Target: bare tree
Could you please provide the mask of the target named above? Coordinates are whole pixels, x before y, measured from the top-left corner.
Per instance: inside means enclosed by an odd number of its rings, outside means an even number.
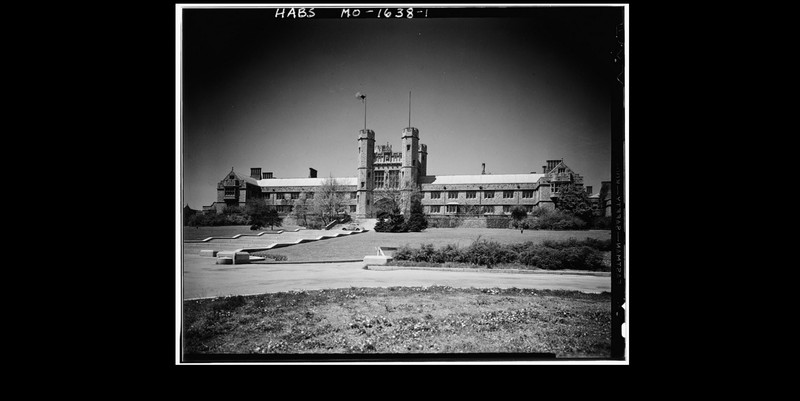
[[[295,200],[293,207],[292,214],[298,223],[302,220],[303,226],[308,227],[308,222],[307,217],[310,212],[309,202],[304,198],[299,198]]]
[[[310,212],[319,216],[326,225],[336,219],[340,213],[345,212],[344,196],[343,195],[344,187],[338,183],[335,179],[329,177],[323,180],[322,184],[315,190],[314,198],[310,203],[309,208]]]
[[[414,187],[408,188],[404,187],[399,174],[387,174],[384,187],[374,189],[374,200],[376,205],[382,205],[382,211],[389,213],[395,208],[399,208],[402,212],[409,212],[412,199],[421,199],[422,195],[418,188]],[[403,197],[406,192],[410,195],[407,200]]]

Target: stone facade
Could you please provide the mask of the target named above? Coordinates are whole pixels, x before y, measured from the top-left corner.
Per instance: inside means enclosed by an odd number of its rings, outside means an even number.
[[[479,175],[457,175],[445,176],[427,175],[427,145],[419,143],[419,129],[407,126],[401,131],[401,152],[393,152],[390,144],[375,146],[375,132],[371,130],[360,130],[357,137],[358,155],[355,177],[335,178],[343,194],[347,212],[358,218],[375,218],[375,202],[399,194],[401,209],[406,213],[410,207],[410,198],[415,192],[420,194],[424,212],[432,216],[465,215],[509,215],[511,207],[520,206],[532,211],[536,208],[555,208],[561,187],[571,184],[583,186],[583,179],[560,159],[547,160],[540,173],[520,174],[485,174],[485,170]],[[310,167],[309,178],[274,178],[271,172],[261,172],[261,168],[251,168],[251,176],[244,176],[232,170],[217,185],[217,201],[203,209],[220,212],[227,206],[244,206],[249,198],[265,199],[267,204],[275,206],[281,214],[288,214],[298,199],[309,200],[325,179],[317,178],[317,171]],[[593,197],[601,214],[607,207],[607,185],[604,181],[602,194]]]

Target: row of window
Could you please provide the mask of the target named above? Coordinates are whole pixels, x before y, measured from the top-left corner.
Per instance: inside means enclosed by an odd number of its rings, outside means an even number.
[[[467,213],[466,205],[446,205],[443,209],[442,205],[431,205],[429,211],[430,214],[441,214],[443,210],[447,213]],[[286,214],[291,213],[293,209],[293,205],[277,205],[275,207],[278,212]],[[495,206],[483,206],[477,211],[482,214],[487,213],[495,213]],[[503,213],[511,213],[511,208],[515,205],[503,205],[502,208]],[[349,213],[356,213],[356,205],[349,205]],[[533,205],[522,205],[529,213],[533,211]]]
[[[286,199],[286,194],[288,194],[290,199],[299,199],[300,192],[291,192],[289,193],[275,193],[277,199]],[[315,194],[314,192],[305,192],[305,199],[313,199]],[[350,198],[348,199],[356,199],[357,192],[350,192],[349,194]],[[226,196],[228,193],[226,188],[226,190]]]
[[[466,213],[465,207],[464,205],[446,205],[445,213],[459,213],[459,206],[461,207],[461,213]],[[495,213],[495,206],[483,206],[479,208],[479,213]],[[431,205],[429,213],[433,214],[442,213],[442,205]],[[510,213],[513,205],[503,205],[502,207],[503,213]],[[533,211],[533,205],[522,205],[528,213]]]
[[[465,191],[465,199],[472,199],[476,198],[477,191]],[[515,194],[515,191],[502,191],[502,198],[514,198]],[[441,191],[430,191],[430,199],[441,199]],[[457,199],[459,192],[457,191],[447,191],[448,199]],[[495,198],[495,191],[483,191],[483,198]],[[527,191],[522,191],[522,198],[533,198],[533,190]]]
[[[500,191],[503,199],[515,198],[515,191]],[[465,199],[476,199],[478,191],[465,191]],[[459,195],[460,191],[447,191],[447,199],[457,199]],[[483,198],[490,199],[495,198],[495,191],[483,191]],[[380,175],[376,174],[376,186],[381,187],[384,185],[383,174]],[[441,191],[430,191],[430,199],[441,199]],[[522,191],[522,198],[533,198],[533,190]],[[289,199],[299,199],[300,192],[288,192]],[[225,195],[234,195],[236,191],[236,188],[225,188]],[[276,193],[276,199],[285,199],[287,193]],[[314,196],[314,192],[307,192],[304,196],[308,199],[312,199]],[[357,195],[357,192],[350,192],[350,199],[356,199]],[[553,192],[558,192],[558,188],[555,186]]]
[[[293,205],[276,205],[275,208],[279,213],[287,214],[292,212],[293,208]],[[349,212],[351,213],[355,213],[356,211],[356,205],[349,205]]]

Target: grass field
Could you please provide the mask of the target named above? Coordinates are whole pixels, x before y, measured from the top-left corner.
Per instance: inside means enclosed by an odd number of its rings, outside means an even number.
[[[201,240],[210,237],[231,237],[237,234],[256,234],[262,231],[270,230],[269,226],[260,230],[252,231],[249,226],[241,226],[217,226],[197,227],[183,226],[183,240]],[[283,227],[274,227],[275,230],[286,230],[299,228],[296,226],[287,226]]]
[[[427,353],[431,354],[486,353],[551,353],[560,358],[606,358],[610,356],[610,293],[588,294],[576,292],[518,289],[460,289],[439,286],[426,287],[357,288],[309,291],[230,297],[184,302],[184,354],[370,354]]]
[[[372,231],[351,236],[302,244],[266,251],[265,253],[286,255],[290,261],[360,260],[369,255],[376,255],[376,246],[397,247],[407,244],[417,248],[420,244],[431,243],[437,248],[450,244],[457,244],[461,246],[467,246],[478,238],[496,241],[502,243],[518,243],[527,241],[540,242],[548,239],[553,240],[564,240],[573,237],[579,240],[587,238],[610,239],[610,231],[606,230],[578,231],[538,231],[526,230],[523,234],[516,230],[506,229],[448,228],[429,228],[422,232],[414,233],[380,233]]]

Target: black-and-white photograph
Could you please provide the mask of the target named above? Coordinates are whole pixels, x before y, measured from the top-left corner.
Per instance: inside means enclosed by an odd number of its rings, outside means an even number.
[[[176,212],[176,364],[426,364],[628,364],[627,217],[627,5],[418,5],[351,5],[192,4],[176,6]]]

